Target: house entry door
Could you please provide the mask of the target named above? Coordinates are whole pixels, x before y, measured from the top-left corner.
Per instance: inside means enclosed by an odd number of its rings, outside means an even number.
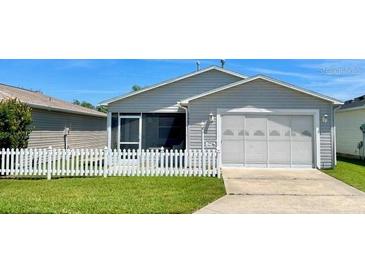
[[[118,128],[119,128],[118,132],[119,138],[119,148],[123,150],[124,149],[134,149],[136,150],[141,149],[141,137],[142,121],[141,116],[133,115],[120,115],[119,118]]]

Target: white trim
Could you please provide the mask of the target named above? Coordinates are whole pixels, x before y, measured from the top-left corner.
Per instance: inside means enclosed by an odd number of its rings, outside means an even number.
[[[183,104],[187,104],[191,101],[196,99],[210,95],[227,89],[248,83],[255,80],[259,79],[274,83],[283,86],[300,92],[315,97],[328,101],[334,104],[342,105],[344,103],[340,101],[318,93],[297,87],[288,83],[287,83],[261,75],[257,75],[243,80],[226,85],[206,92],[183,100],[182,102]]]
[[[99,105],[106,105],[111,103],[117,101],[148,91],[153,89],[173,83],[187,78],[195,76],[208,71],[215,70],[226,73],[227,74],[239,77],[240,78],[245,79],[248,77],[241,74],[221,68],[214,66],[213,66],[197,71],[181,76],[180,77],[165,81],[151,86],[140,90],[135,92],[131,92],[126,94],[106,100],[102,101]]]
[[[180,102],[177,102],[179,108],[180,108],[184,109],[185,113],[185,149],[189,149],[189,133],[188,131],[189,127],[188,120],[189,116],[188,115],[188,107],[182,106]]]
[[[142,113],[140,113],[139,124],[139,150],[143,149],[142,148],[142,133],[143,127],[141,126],[143,126],[142,122],[143,118]]]
[[[314,154],[314,166],[319,169],[321,168],[320,142],[320,124],[319,109],[270,109],[248,108],[239,108],[233,109],[221,108],[217,108],[217,149],[221,152],[221,141],[222,143],[221,134],[221,115],[228,114],[252,114],[275,115],[313,115],[314,138],[313,150]],[[219,159],[221,165],[222,167],[222,159]],[[219,157],[222,158],[222,152]]]
[[[112,118],[112,114],[113,113],[109,112],[107,114],[107,146],[110,150],[111,148],[111,126]]]
[[[119,112],[118,114],[118,126],[117,139],[118,137],[117,141],[118,151],[120,148],[120,116],[121,116]]]
[[[183,113],[185,112],[178,109],[180,108],[176,106],[176,107],[165,108],[151,111],[144,111],[141,113]],[[114,113],[121,112],[121,108],[109,108],[109,111]],[[125,111],[121,113],[137,113],[139,112],[134,112],[130,110],[129,111]]]

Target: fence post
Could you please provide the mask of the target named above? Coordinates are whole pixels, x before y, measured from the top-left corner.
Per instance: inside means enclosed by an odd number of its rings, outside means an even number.
[[[47,156],[48,156],[47,161],[47,180],[51,180],[51,162],[52,156],[51,158],[52,150],[52,146],[49,146]]]
[[[108,151],[109,153],[108,147],[105,147],[104,150],[104,173],[103,175],[105,179],[107,176],[108,171],[109,159],[109,155]]]

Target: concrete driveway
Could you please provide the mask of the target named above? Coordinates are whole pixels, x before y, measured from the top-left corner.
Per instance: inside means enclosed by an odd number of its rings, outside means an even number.
[[[365,194],[358,190],[315,169],[285,169],[225,168],[222,173],[225,184],[227,195],[199,210],[195,213],[365,213]]]

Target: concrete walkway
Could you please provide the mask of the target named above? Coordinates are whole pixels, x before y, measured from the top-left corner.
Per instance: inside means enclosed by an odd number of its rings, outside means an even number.
[[[225,184],[227,195],[199,210],[195,213],[365,213],[365,194],[358,190],[315,169],[283,169],[225,168],[222,173]]]

